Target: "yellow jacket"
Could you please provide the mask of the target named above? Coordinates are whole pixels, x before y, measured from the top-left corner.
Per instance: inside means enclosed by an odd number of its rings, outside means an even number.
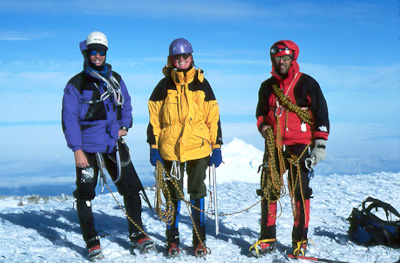
[[[158,84],[154,90],[148,102],[150,120],[147,132],[147,141],[151,147],[159,149],[161,157],[166,160],[185,162],[191,160],[203,158],[210,155],[212,148],[219,148],[222,143],[222,138],[219,115],[219,108],[213,92],[208,82],[205,78],[201,70],[193,67],[185,73],[172,70],[164,71],[166,76]]]

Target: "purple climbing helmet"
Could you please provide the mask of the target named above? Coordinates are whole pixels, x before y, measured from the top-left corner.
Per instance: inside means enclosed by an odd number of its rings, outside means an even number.
[[[187,53],[193,53],[193,51],[192,46],[188,40],[181,38],[177,38],[179,39],[175,39],[170,45],[169,50],[169,56],[172,56]]]

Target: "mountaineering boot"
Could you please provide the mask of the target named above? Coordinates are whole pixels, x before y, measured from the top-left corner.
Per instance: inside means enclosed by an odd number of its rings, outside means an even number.
[[[103,259],[104,257],[102,253],[100,245],[95,245],[91,247],[88,250],[89,257],[90,261],[95,261]]]
[[[169,258],[171,258],[175,257],[179,255],[181,251],[180,249],[179,240],[177,241],[179,242],[169,241],[167,244],[167,254]]]
[[[155,249],[155,246],[153,241],[143,233],[139,231],[140,232],[135,232],[131,234],[130,238],[132,246],[132,251],[133,249],[137,249],[141,252],[139,253],[145,253]]]
[[[173,201],[174,211],[172,222],[168,222],[166,232],[166,239],[167,247],[166,249],[168,257],[174,257],[179,255],[181,251],[180,246],[179,232],[178,228],[180,216],[180,205],[181,201]]]
[[[194,253],[195,257],[205,257],[208,252],[207,253],[207,248],[205,242],[201,244],[200,243],[195,246],[194,249]]]
[[[292,233],[293,255],[296,256],[300,255],[300,256],[305,254],[307,247],[308,234],[308,230],[310,215],[310,199],[306,199],[303,201],[295,201],[296,214],[294,219],[294,223]]]
[[[167,227],[166,233],[167,249],[166,247],[168,257],[174,257],[180,254],[181,251],[180,246],[180,242],[178,229],[174,228],[172,229],[168,229]]]
[[[199,199],[191,199],[191,210],[193,218],[194,224],[192,236],[193,236],[194,255],[197,257],[203,257],[207,254],[206,239],[205,230],[204,199],[205,198],[201,198]]]
[[[307,240],[303,240],[305,241],[298,241],[300,242],[293,241],[292,244],[292,250],[293,250],[291,254],[296,258],[298,258],[300,256],[305,256],[307,249]]]
[[[276,239],[266,239],[262,240],[258,240],[254,245],[249,248],[250,255],[254,257],[259,258],[266,254],[268,254],[274,252],[276,248]]]
[[[195,256],[203,256],[208,253],[205,244],[206,239],[205,230],[205,226],[204,203],[204,198],[199,198],[201,199],[191,199],[191,210],[193,218],[194,224],[192,234],[193,243],[194,251]]]
[[[276,248],[276,221],[277,205],[276,201],[262,200],[261,207],[261,230],[259,240],[253,245],[249,249],[250,255],[259,258],[266,254],[274,252]]]

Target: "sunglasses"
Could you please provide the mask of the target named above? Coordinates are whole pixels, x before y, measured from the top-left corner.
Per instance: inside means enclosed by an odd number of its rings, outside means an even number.
[[[91,56],[96,56],[98,53],[100,56],[104,56],[106,55],[106,51],[94,50],[90,50],[89,53]]]
[[[282,59],[284,61],[288,61],[292,58],[291,55],[283,55],[285,56],[281,56],[273,57],[276,63],[277,62],[278,62]]]
[[[175,55],[173,57],[174,60],[179,60],[181,57],[185,60],[189,58],[191,54],[192,53],[185,53],[181,54]]]

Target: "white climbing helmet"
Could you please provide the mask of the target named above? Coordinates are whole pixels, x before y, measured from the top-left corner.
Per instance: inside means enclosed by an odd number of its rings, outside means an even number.
[[[107,50],[108,48],[108,43],[107,38],[104,33],[97,31],[93,31],[95,32],[90,33],[87,38],[86,41],[86,46],[93,45],[102,45],[106,47]]]

